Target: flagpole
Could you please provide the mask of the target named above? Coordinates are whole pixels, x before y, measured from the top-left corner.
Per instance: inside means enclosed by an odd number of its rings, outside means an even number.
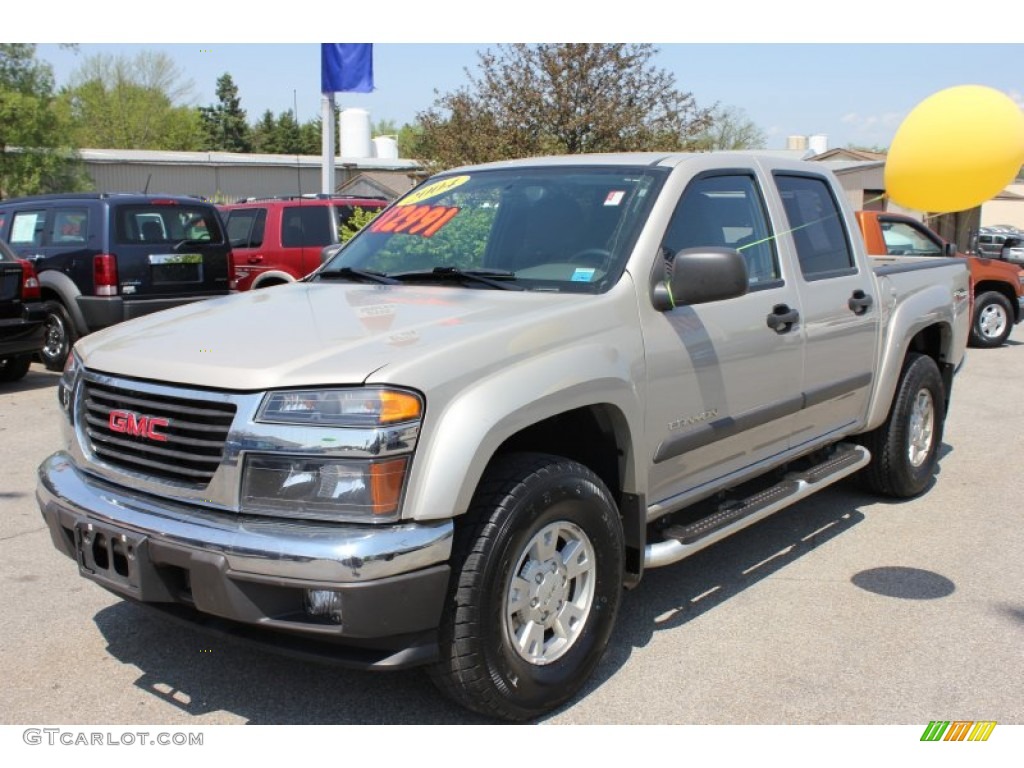
[[[325,194],[333,194],[335,190],[335,96],[333,92],[322,94],[321,102],[322,122],[322,155],[321,192]]]

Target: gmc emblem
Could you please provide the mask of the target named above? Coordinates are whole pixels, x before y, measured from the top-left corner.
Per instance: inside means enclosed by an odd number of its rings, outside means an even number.
[[[146,416],[127,411],[113,410],[109,413],[108,424],[111,431],[118,433],[122,433],[157,441],[167,442],[167,436],[157,431],[159,427],[166,427],[170,424],[168,419]]]

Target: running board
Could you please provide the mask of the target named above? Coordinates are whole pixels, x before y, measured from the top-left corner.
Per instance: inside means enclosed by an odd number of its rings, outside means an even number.
[[[668,527],[663,531],[664,541],[645,546],[644,568],[654,568],[673,564],[728,536],[758,521],[815,493],[866,466],[872,460],[869,451],[863,446],[842,442],[827,460],[804,471],[787,474],[781,482],[744,500],[726,504],[716,512],[693,523]]]

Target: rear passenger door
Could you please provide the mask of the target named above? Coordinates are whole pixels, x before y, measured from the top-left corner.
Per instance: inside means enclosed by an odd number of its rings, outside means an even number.
[[[775,172],[774,180],[787,220],[786,238],[792,242],[800,270],[796,285],[805,341],[803,390],[804,406],[797,416],[793,439],[794,447],[820,440],[863,420],[871,391],[878,334],[880,297],[872,294],[875,285],[864,257],[856,258],[854,241],[847,224],[853,215],[844,208],[827,177],[797,172]]]
[[[302,277],[319,267],[321,252],[325,246],[337,242],[337,231],[333,216],[333,208],[329,205],[295,205],[284,207],[282,219],[282,245],[285,252],[291,256],[289,263],[294,265],[295,277]]]

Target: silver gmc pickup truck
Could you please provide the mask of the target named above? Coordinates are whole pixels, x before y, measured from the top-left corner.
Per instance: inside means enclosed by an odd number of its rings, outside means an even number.
[[[932,483],[955,371],[963,359],[970,321],[967,267],[953,260],[868,259],[843,191],[827,168],[747,153],[568,156],[466,167],[435,176],[392,205],[314,274],[297,283],[168,310],[88,336],[78,343],[59,384],[65,443],[39,469],[38,500],[56,548],[76,561],[81,575],[116,593],[204,626],[282,649],[371,669],[426,665],[441,690],[475,711],[508,721],[533,718],[571,699],[594,670],[612,635],[621,596],[651,568],[669,565],[852,474],[881,494],[910,498]]]

